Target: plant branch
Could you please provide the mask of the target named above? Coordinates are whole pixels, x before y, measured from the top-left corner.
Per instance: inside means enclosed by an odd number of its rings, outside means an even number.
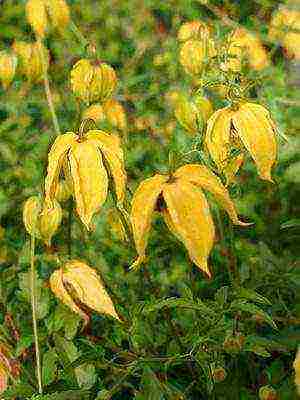
[[[47,69],[47,63],[45,57],[45,56],[42,45],[42,41],[40,37],[37,37],[37,41],[43,70],[43,77],[45,92],[47,100],[50,110],[54,127],[57,135],[60,135],[60,129],[58,121],[56,114],[52,96],[51,92],[49,79]]]
[[[31,267],[30,280],[31,304],[32,309],[32,313],[33,329],[35,346],[36,364],[36,371],[37,375],[38,385],[39,394],[42,394],[43,390],[42,390],[41,367],[40,356],[38,336],[37,319],[36,288],[35,281],[36,283],[35,268],[35,238],[34,233],[31,235],[30,246],[30,263]]]

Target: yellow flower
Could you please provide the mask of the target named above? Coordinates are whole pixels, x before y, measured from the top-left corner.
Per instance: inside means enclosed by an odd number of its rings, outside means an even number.
[[[298,60],[300,59],[300,11],[295,9],[290,9],[286,7],[280,7],[278,11],[274,15],[272,19],[270,24],[269,35],[270,40],[277,40],[281,42],[287,53],[288,57],[294,58]]]
[[[220,171],[223,172],[229,182],[238,170],[243,160],[243,156],[239,154],[232,157],[230,153],[232,149],[236,149],[243,153],[245,149],[249,152],[257,167],[258,173],[261,178],[267,180],[272,181],[271,174],[271,169],[276,160],[277,151],[277,147],[275,135],[276,128],[267,109],[258,104],[247,102],[241,102],[233,107],[226,107],[218,110],[212,115],[208,121],[205,142],[210,155]]]
[[[108,100],[104,102],[103,107],[106,117],[109,123],[114,127],[120,130],[126,130],[127,126],[127,124],[126,115],[123,107],[119,101],[112,99],[108,99]]]
[[[201,21],[197,20],[194,21],[188,22],[187,22],[181,25],[179,29],[177,37],[179,41],[183,42],[188,40],[191,39],[201,39],[206,36],[209,36],[210,32],[209,28],[206,24]]]
[[[206,62],[212,57],[216,55],[216,52],[213,40],[208,37],[204,37],[200,39],[190,39],[183,43],[180,50],[179,56],[179,60],[184,69],[186,73],[193,75],[199,75],[202,71]]]
[[[137,268],[145,259],[145,253],[153,214],[157,207],[159,198],[164,203],[161,212],[166,223],[171,232],[183,243],[188,251],[190,259],[204,272],[210,277],[211,273],[207,263],[208,258],[213,245],[214,237],[214,225],[203,189],[211,192],[220,204],[227,212],[233,223],[240,225],[249,225],[239,221],[237,213],[226,189],[219,178],[203,165],[190,164],[181,167],[171,176],[158,174],[144,181],[140,184],[133,197],[130,217],[138,258],[130,268]]]
[[[68,133],[58,136],[51,148],[48,157],[48,164],[47,175],[45,181],[45,202],[50,209],[56,194],[60,172],[64,170],[65,177],[72,186],[72,190],[76,203],[76,209],[79,217],[89,231],[91,220],[94,214],[99,211],[106,199],[108,188],[108,179],[110,175],[114,182],[116,195],[118,202],[122,203],[125,195],[126,175],[124,167],[123,152],[120,145],[120,139],[115,135],[98,130],[90,130],[82,138],[73,133]]]
[[[53,273],[50,278],[50,287],[54,294],[66,305],[74,312],[81,316],[85,321],[87,323],[89,319],[88,315],[80,308],[81,304],[88,307],[96,312],[112,316],[118,320],[120,320],[115,310],[112,300],[107,293],[100,277],[97,272],[86,264],[78,260],[71,260],[64,265],[64,266]]]
[[[17,63],[17,57],[13,54],[11,54],[5,51],[1,51],[0,54],[0,81],[6,90],[13,80],[15,74]]]
[[[22,41],[16,41],[13,45],[13,51],[17,54],[19,62],[18,67],[19,72],[27,78],[31,82],[38,82],[42,79],[43,75],[43,64],[40,55],[40,45],[44,54],[44,58],[46,61],[46,66],[48,69],[49,61],[49,52],[44,46],[37,42],[29,43]]]
[[[23,222],[27,231],[30,235],[34,235],[38,238],[43,240],[47,246],[51,246],[51,240],[53,236],[56,232],[61,223],[62,217],[62,211],[60,206],[58,202],[54,200],[53,205],[51,209],[43,209],[43,204],[39,196],[32,196],[28,198],[24,205],[23,212]]]
[[[260,40],[257,36],[251,33],[243,28],[237,28],[233,33],[230,39],[230,43],[228,51],[228,58],[224,65],[225,69],[235,71],[233,72],[238,72],[241,70],[242,62],[243,58],[246,58],[248,62],[250,67],[256,70],[260,70],[267,67],[269,65],[269,61],[267,53]]]
[[[65,29],[69,23],[70,19],[70,12],[69,7],[65,0],[45,0],[45,2],[50,19],[52,25],[54,29],[57,29],[61,31]]]
[[[96,101],[105,101],[111,96],[117,85],[117,78],[114,69],[109,65],[105,63],[93,63],[89,60],[83,59],[77,62],[73,67],[71,71],[71,88],[76,97],[89,104]]]
[[[295,383],[297,390],[299,396],[300,394],[300,347],[297,352],[296,357],[294,361],[293,365],[295,372]]]

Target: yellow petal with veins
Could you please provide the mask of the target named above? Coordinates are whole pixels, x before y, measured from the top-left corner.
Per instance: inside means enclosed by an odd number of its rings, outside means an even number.
[[[208,257],[213,245],[214,237],[214,226],[207,201],[201,189],[189,182],[182,179],[177,179],[173,182],[164,184],[163,189],[163,195],[172,222],[171,226],[173,231],[177,232],[177,237],[179,237],[187,249],[191,260],[204,272],[211,278],[211,273],[207,264]]]
[[[76,143],[77,136],[73,133],[68,133],[63,135],[58,136],[52,146],[48,155],[48,162],[47,175],[45,179],[45,200],[48,207],[52,208],[52,202],[55,197],[56,192],[57,188],[60,170],[61,170],[65,157],[73,144]]]
[[[249,102],[240,104],[238,111],[235,112],[232,118],[233,125],[237,132],[241,140],[253,159],[257,167],[258,172],[261,178],[272,182],[271,173],[271,169],[275,162],[276,161],[277,147],[275,135],[275,126],[267,109],[258,104],[250,103]]]
[[[107,196],[108,182],[107,172],[104,167],[100,151],[91,143],[85,140],[85,141],[74,144],[68,155],[69,162],[73,181],[74,194],[76,202],[76,210],[81,220],[89,231],[91,220],[94,214],[99,211]]]
[[[126,174],[124,164],[124,160],[123,151],[121,147],[121,142],[118,136],[113,134],[109,134],[103,131],[99,130],[90,130],[86,136],[89,142],[95,144],[100,150],[106,160],[115,185],[115,189],[118,201],[118,202],[122,203],[124,200],[126,188]]]
[[[112,301],[106,290],[100,277],[96,271],[81,261],[73,260],[66,263],[63,269],[63,280],[73,288],[79,301],[93,310],[103,314],[109,315],[119,320],[119,317],[116,312]]]
[[[207,130],[205,140],[205,144],[210,155],[213,160],[220,171],[223,171],[227,164],[229,159],[229,155],[231,146],[230,141],[231,119],[233,112],[230,107],[225,107],[214,112],[207,122]]]
[[[158,198],[162,191],[163,184],[168,180],[168,176],[157,174],[156,175],[143,181],[139,186],[134,194],[132,201],[132,207],[130,216],[130,220],[132,225],[134,239],[138,255],[139,256],[131,268],[137,268],[143,261],[145,257],[145,250],[147,246],[148,238],[151,225],[152,217]]]

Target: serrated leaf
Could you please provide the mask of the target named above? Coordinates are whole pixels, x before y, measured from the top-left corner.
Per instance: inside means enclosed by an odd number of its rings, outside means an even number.
[[[97,377],[94,364],[86,363],[75,368],[75,373],[79,387],[82,388],[90,389],[95,383],[97,379]]]

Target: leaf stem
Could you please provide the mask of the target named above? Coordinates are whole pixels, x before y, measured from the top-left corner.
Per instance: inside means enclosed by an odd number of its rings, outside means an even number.
[[[45,92],[47,100],[50,110],[52,119],[56,134],[60,136],[60,129],[57,116],[56,114],[52,96],[51,92],[49,79],[47,71],[47,63],[45,57],[45,56],[42,45],[42,39],[39,37],[37,37],[37,41],[41,60],[42,64],[43,73],[43,77]]]
[[[35,264],[34,260],[35,254],[35,237],[32,233],[30,243],[30,264],[31,268],[30,279],[31,304],[32,309],[32,313],[33,329],[35,346],[36,364],[36,371],[37,375],[39,395],[43,393],[42,387],[41,370],[40,354],[38,337],[37,318],[36,313],[37,315],[36,292],[36,287],[35,283],[36,279],[35,274]]]

